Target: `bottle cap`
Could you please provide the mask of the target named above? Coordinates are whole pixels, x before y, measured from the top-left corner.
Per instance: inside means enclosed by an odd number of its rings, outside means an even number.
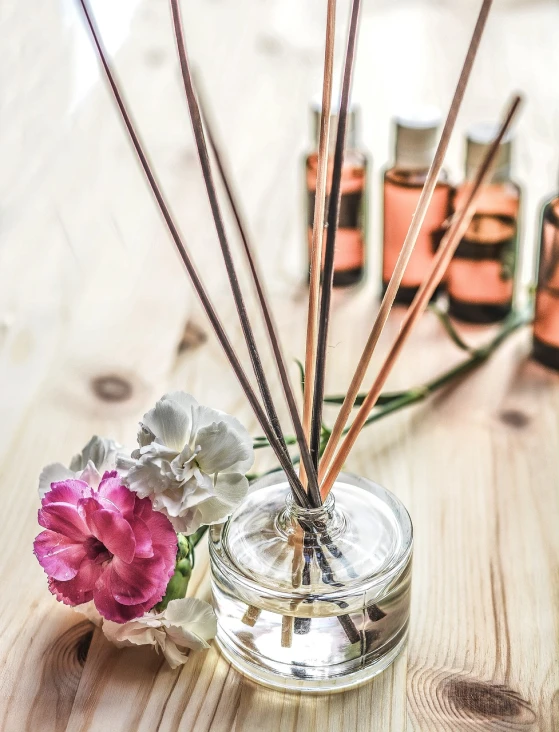
[[[469,180],[474,177],[477,170],[499,130],[499,124],[486,122],[473,125],[467,130],[466,141],[466,176]],[[509,131],[503,138],[495,162],[492,181],[502,181],[510,178],[512,151],[512,136]]]
[[[430,106],[422,106],[392,117],[395,130],[395,160],[394,167],[403,170],[427,170],[432,162],[438,141],[438,132],[441,121],[440,111],[436,107]]]
[[[347,118],[345,149],[356,149],[358,145],[360,117],[360,108],[350,100]],[[329,134],[329,152],[333,153],[336,141],[338,121],[339,103],[340,99],[339,95],[334,91],[332,97]],[[312,123],[313,141],[318,148],[320,132],[320,123],[322,107],[322,95],[313,97],[311,104]]]

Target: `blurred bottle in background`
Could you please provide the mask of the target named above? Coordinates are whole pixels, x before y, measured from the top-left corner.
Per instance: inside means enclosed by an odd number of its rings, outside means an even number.
[[[500,321],[510,313],[513,303],[515,274],[519,235],[519,221],[521,190],[511,177],[512,142],[509,135],[502,142],[491,179],[479,197],[476,212],[466,233],[459,245],[447,272],[447,284],[450,314],[460,320],[473,323],[490,323]],[[454,210],[459,209],[466,199],[476,172],[498,130],[498,126],[491,123],[481,123],[471,127],[467,133],[466,146],[466,174],[464,183],[457,189],[454,202]]]
[[[539,263],[533,331],[533,356],[537,361],[549,367],[559,371],[559,194],[546,203],[542,211],[539,251]]]
[[[396,116],[393,120],[395,135],[395,155],[393,165],[385,171],[383,178],[384,200],[383,251],[382,278],[384,292],[392,275],[420,196],[438,142],[438,130],[441,122],[439,110],[432,107],[421,107],[408,114]],[[441,237],[442,227],[451,210],[452,189],[446,172],[442,170],[412,255],[407,266],[395,302],[409,304],[423,281],[432,262],[436,247]]]
[[[364,277],[366,258],[368,175],[369,162],[367,154],[360,148],[358,139],[359,109],[353,104],[349,111],[347,121],[346,142],[341,182],[341,195],[338,228],[335,241],[334,274],[333,283],[336,288],[355,284]],[[318,144],[320,125],[321,101],[312,103],[312,119],[314,143],[314,149],[305,159],[306,187],[306,218],[308,251],[310,260],[318,166]],[[338,115],[333,113],[330,120],[328,177],[327,182],[327,195],[331,186],[333,158],[337,131]],[[327,220],[329,195],[326,203],[325,218]],[[325,231],[323,242],[324,247],[326,235]],[[334,104],[337,97],[333,96]]]

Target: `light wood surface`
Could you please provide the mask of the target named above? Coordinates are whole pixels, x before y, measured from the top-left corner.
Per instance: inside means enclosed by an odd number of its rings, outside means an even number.
[[[83,617],[55,602],[30,548],[37,531],[37,478],[44,463],[69,460],[95,432],[133,443],[137,420],[166,389],[189,389],[204,403],[235,413],[258,435],[256,424],[194,298],[140,175],[104,86],[95,82],[76,96],[76,74],[92,68],[92,57],[67,3],[42,2],[30,13],[27,3],[5,0],[0,7],[0,37],[4,53],[0,97],[0,442],[1,538],[0,730],[29,730],[332,731],[558,730],[559,726],[558,616],[559,496],[559,377],[528,361],[529,333],[519,334],[464,383],[419,407],[374,425],[362,434],[346,468],[384,483],[406,503],[415,525],[415,547],[411,633],[408,649],[388,671],[361,689],[324,698],[270,692],[242,678],[216,652],[192,654],[184,668],[172,672],[152,650],[115,650]],[[184,4],[186,35],[235,176],[288,356],[303,358],[306,314],[301,156],[308,138],[307,100],[320,87],[325,3],[295,0],[218,0]],[[364,287],[334,294],[327,393],[345,390],[377,309],[379,171],[389,157],[389,115],[408,101],[448,104],[475,18],[477,2],[371,0],[365,3],[354,89],[363,107],[363,139],[374,157],[369,278]],[[525,187],[523,281],[528,282],[539,201],[555,189],[559,162],[559,94],[557,90],[559,6],[555,1],[496,0],[457,127],[498,113],[513,89],[526,95],[515,155],[517,178]],[[180,85],[167,2],[139,0],[116,56],[117,68],[181,225],[240,350],[242,342],[203,191]],[[424,317],[389,381],[389,389],[418,384],[461,358],[433,316]],[[106,3],[101,25],[118,46],[115,17],[135,2]],[[207,553],[201,550],[191,591],[208,597]],[[458,177],[463,146],[457,133],[451,144],[448,169]],[[379,349],[385,353],[403,315],[398,309],[391,317]],[[491,331],[464,327],[464,335],[480,343]],[[276,376],[271,380],[287,426]],[[261,454],[258,469],[272,464],[273,456]],[[257,335],[265,342],[263,325],[254,317]],[[186,348],[177,352],[187,320]],[[347,2],[339,2],[339,17],[347,16]]]

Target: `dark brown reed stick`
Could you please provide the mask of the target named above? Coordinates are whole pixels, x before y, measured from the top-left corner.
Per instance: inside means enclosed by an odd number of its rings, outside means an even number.
[[[407,234],[367,342],[344,401],[336,420],[320,462],[319,478],[323,479],[336,450],[375,349],[393,304],[433,195],[444,160],[485,26],[492,0],[484,0],[482,4],[456,88],[436,151]]]
[[[266,411],[278,438],[287,453],[287,448],[261,360],[240,287],[221,213],[207,148],[198,100],[194,88],[186,50],[179,0],[170,0],[173,23],[183,82],[200,163],[218,238],[245,340]],[[250,249],[245,247],[273,349],[296,435],[302,460],[308,473],[309,493],[312,502],[319,506],[320,500],[316,467],[313,466],[295,401],[275,331]]]
[[[295,398],[287,370],[285,358],[273,316],[258,269],[253,247],[250,241],[248,233],[240,212],[240,206],[236,198],[230,176],[227,172],[212,126],[199,81],[196,76],[196,92],[202,120],[206,130],[206,134],[238,229],[250,270],[274,355],[287,404],[301,454],[305,453],[307,458],[306,463],[312,465],[306,437],[304,433]],[[314,477],[309,483],[311,498],[315,503],[318,499],[318,485],[315,472]]]
[[[326,497],[331,489],[370,412],[374,406],[385,382],[414,325],[426,308],[432,295],[446,271],[452,257],[467,229],[475,213],[479,196],[492,171],[493,165],[501,142],[508,130],[522,100],[517,94],[512,102],[497,134],[478,169],[467,199],[463,206],[454,216],[437,252],[427,275],[408,310],[395,340],[379,371],[377,376],[356,416],[354,421],[339,449],[325,478],[321,487],[322,497]]]
[[[313,396],[310,449],[315,468],[318,472],[322,423],[322,413],[325,377],[326,355],[331,296],[333,281],[334,251],[339,212],[342,172],[351,82],[355,55],[358,25],[361,1],[353,0],[352,4],[339,110],[330,192],[324,262],[322,277],[316,356],[316,369]]]
[[[251,406],[285,473],[296,500],[303,506],[310,506],[310,501],[301,484],[289,457],[264,411],[228,338],[197,271],[186,249],[151,166],[135,128],[113,73],[87,0],[79,0],[98,55],[122,118],[140,163],[177,249],[190,277],[201,303]]]
[[[318,150],[317,172],[310,263],[309,288],[305,359],[305,371],[303,417],[303,428],[308,440],[311,432],[313,388],[316,368],[316,347],[320,285],[326,200],[329,153],[329,140],[334,54],[335,32],[336,0],[328,0],[324,62],[323,87]],[[305,484],[305,475],[304,464],[300,466],[300,478]]]

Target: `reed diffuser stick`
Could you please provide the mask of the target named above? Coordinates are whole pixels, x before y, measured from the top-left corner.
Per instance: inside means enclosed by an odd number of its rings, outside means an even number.
[[[303,427],[305,435],[309,440],[311,430],[313,386],[315,377],[316,355],[316,346],[320,284],[322,264],[323,239],[326,202],[331,104],[334,57],[336,0],[328,0],[326,30],[323,85],[319,138],[318,157],[310,263],[309,298],[307,320],[303,417]],[[300,480],[305,483],[305,467],[301,463],[300,472]]]
[[[320,453],[320,444],[322,425],[322,414],[325,378],[326,355],[331,296],[333,281],[334,257],[335,241],[338,223],[342,173],[351,82],[355,56],[359,16],[361,4],[360,0],[353,0],[352,4],[339,108],[338,121],[331,182],[327,224],[326,241],[322,279],[316,352],[316,369],[313,394],[310,447],[314,465],[317,472]]]
[[[179,0],[170,0],[175,35],[185,92],[203,176],[219,242],[240,321],[254,371],[267,414],[280,442],[287,451],[281,427],[250,322],[237,275],[221,213],[206,143],[199,104],[194,88],[185,44]],[[249,261],[271,341],[274,354],[289,408],[300,451],[302,461],[307,471],[309,491],[313,503],[321,502],[316,469],[313,465],[287,372],[273,325],[250,249],[245,248]]]
[[[322,480],[333,458],[358,393],[364,379],[373,354],[395,299],[398,290],[434,193],[457,117],[484,29],[492,0],[483,1],[473,33],[439,143],[408,231],[367,342],[350,385],[344,402],[337,417],[320,462],[319,479]]]
[[[501,142],[509,128],[521,102],[521,98],[517,94],[512,102],[497,135],[479,167],[467,199],[462,208],[455,214],[436,254],[428,275],[419,289],[403,320],[399,333],[383,363],[375,380],[356,416],[354,421],[339,449],[321,486],[321,492],[323,499],[328,495],[346,459],[378,398],[384,384],[413,327],[427,306],[432,295],[441,280],[458,245],[465,233],[475,213],[478,199],[484,184],[489,178]]]
[[[175,245],[189,275],[197,294],[221,345],[261,426],[285,473],[296,500],[303,506],[310,506],[310,501],[300,482],[286,449],[280,442],[252,387],[236,353],[227,336],[222,324],[199,275],[184,244],[140,139],[136,131],[122,94],[116,81],[87,0],[79,0],[85,19],[90,31],[97,53],[121,116],[140,163]]]
[[[201,115],[208,139],[237,227],[247,259],[272,348],[276,361],[280,378],[290,413],[292,423],[297,436],[296,440],[299,445],[304,442],[308,450],[308,435],[305,435],[297,407],[296,401],[287,370],[285,358],[273,316],[258,269],[253,247],[250,241],[247,229],[240,212],[241,210],[222,156],[213,131],[204,97],[200,92],[200,85],[197,80],[196,89]],[[312,481],[315,502],[317,500],[318,482]]]

